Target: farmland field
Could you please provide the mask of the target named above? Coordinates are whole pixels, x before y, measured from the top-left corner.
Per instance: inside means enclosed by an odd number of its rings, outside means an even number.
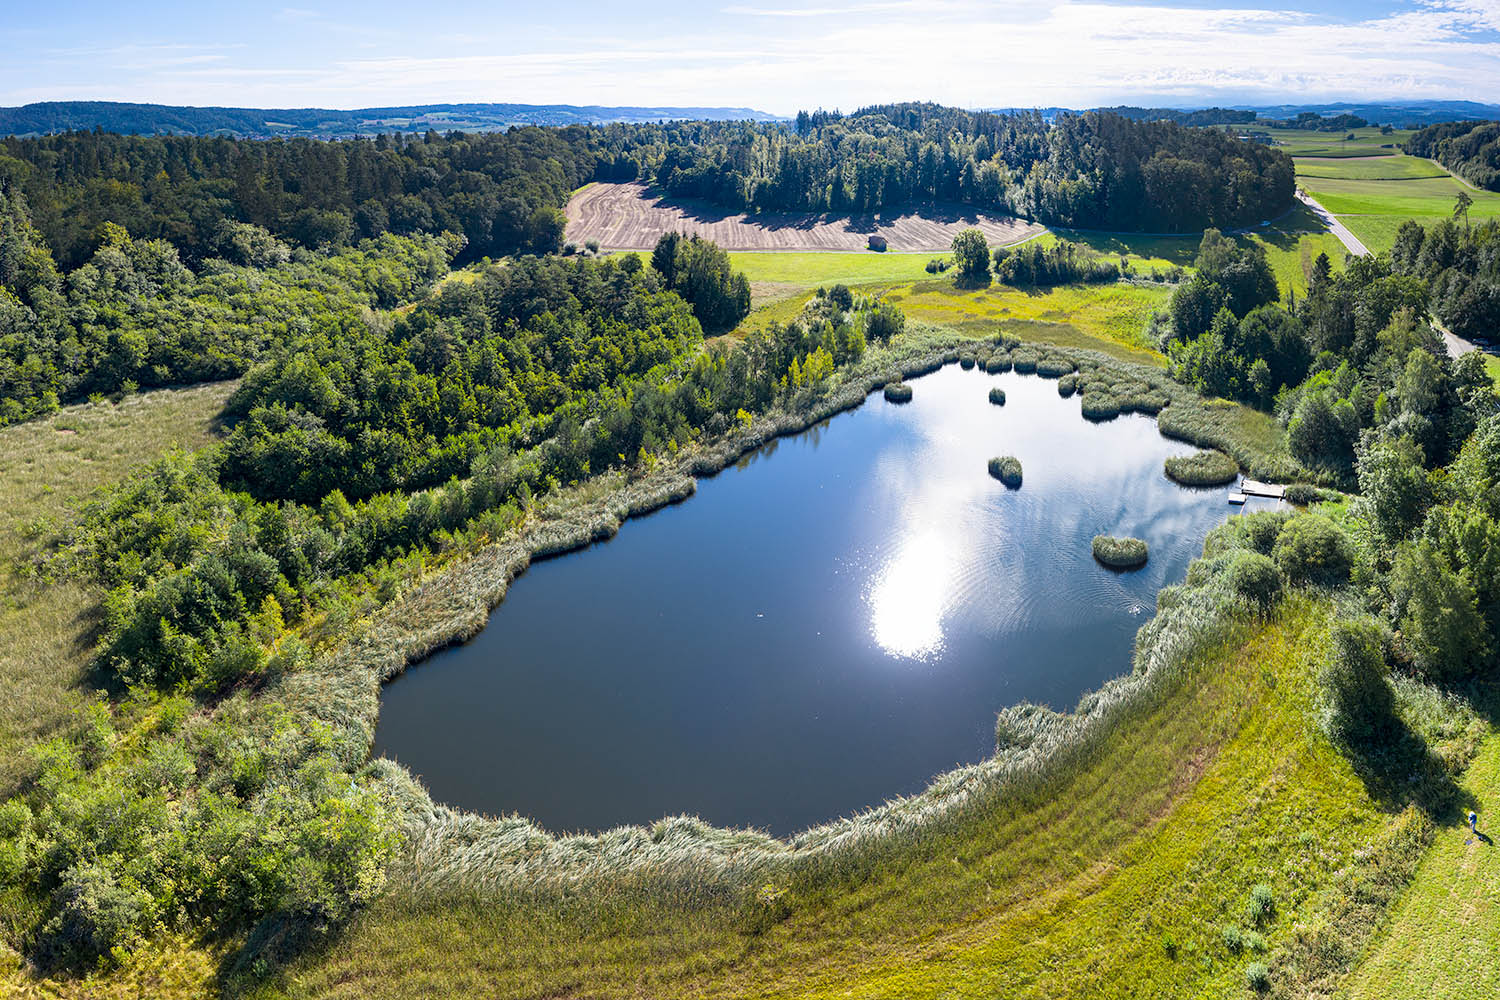
[[[1000,245],[1022,241],[1042,231],[1042,227],[1013,217],[987,214],[956,206],[937,206],[917,212],[848,216],[795,213],[761,213],[752,217],[697,202],[661,197],[643,184],[593,184],[578,191],[567,204],[567,239],[576,243],[596,241],[605,249],[651,249],[662,233],[675,230],[700,235],[731,251],[857,251],[865,249],[870,235],[885,236],[892,252],[948,251],[954,235],[968,227],[980,228],[991,244]]]
[[[1298,185],[1335,216],[1375,253],[1391,249],[1398,226],[1409,218],[1427,224],[1451,217],[1458,194],[1466,190],[1474,201],[1468,216],[1473,222],[1500,216],[1500,195],[1474,190],[1451,176],[1430,160],[1402,155],[1375,159],[1296,158]]]
[[[1377,127],[1367,127],[1346,132],[1322,132],[1293,129],[1265,128],[1275,141],[1276,145],[1295,157],[1356,157],[1397,155],[1401,144],[1412,135],[1412,130],[1397,130],[1385,135]],[[1352,134],[1354,139],[1345,138]]]

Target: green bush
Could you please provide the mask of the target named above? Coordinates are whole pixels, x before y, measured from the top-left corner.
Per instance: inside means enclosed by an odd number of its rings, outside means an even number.
[[[1258,927],[1263,926],[1274,917],[1276,909],[1274,894],[1270,886],[1264,883],[1259,883],[1253,887],[1246,904],[1246,917],[1251,924]]]
[[[1339,492],[1304,483],[1295,483],[1287,486],[1285,490],[1285,498],[1289,503],[1299,506],[1309,506],[1315,503],[1339,500]]]
[[[1039,357],[1033,352],[1025,349],[1012,352],[1011,359],[1015,370],[1019,373],[1032,373],[1037,371]]]
[[[1252,962],[1245,968],[1245,977],[1246,985],[1251,989],[1259,993],[1268,991],[1271,985],[1270,970],[1263,962]]]
[[[1183,485],[1198,487],[1218,486],[1234,481],[1240,473],[1238,464],[1230,457],[1222,452],[1214,450],[1203,450],[1189,456],[1170,456],[1164,462],[1167,477]]]
[[[984,362],[984,370],[990,374],[1007,372],[1012,369],[1012,359],[1008,353],[995,352]]]
[[[976,355],[970,352],[962,352],[959,359],[961,368],[965,370],[969,370],[974,368],[976,364]]]
[[[1269,607],[1281,593],[1282,581],[1275,562],[1263,555],[1247,551],[1233,553],[1225,570],[1226,583],[1235,594],[1264,609]]]
[[[999,405],[1004,405],[1006,401],[1006,394],[1003,388],[997,387],[992,387],[989,391],[989,400],[992,404]]]
[[[1018,459],[1011,456],[990,458],[988,465],[988,470],[991,476],[1000,480],[1009,488],[1016,489],[1022,485],[1022,466]]]
[[[1372,620],[1352,621],[1339,620],[1334,623],[1331,635],[1333,647],[1328,661],[1318,676],[1319,722],[1333,743],[1346,748],[1358,748],[1376,743],[1389,732],[1395,717],[1394,693],[1387,678],[1382,633]]]
[[[1051,378],[1059,378],[1063,376],[1072,374],[1077,367],[1072,360],[1054,356],[1040,359],[1035,366],[1036,373],[1041,376]]]
[[[1143,540],[1131,537],[1119,537],[1100,535],[1092,539],[1092,554],[1097,561],[1106,566],[1116,569],[1133,569],[1145,565],[1148,559],[1148,544]]]
[[[885,384],[883,392],[886,400],[899,403],[909,402],[913,397],[913,390],[907,383],[897,381]]]
[[[1061,377],[1058,382],[1058,391],[1059,395],[1065,398],[1072,396],[1077,388],[1077,383],[1078,376],[1075,374],[1068,374]]]
[[[1305,514],[1291,519],[1282,529],[1271,554],[1278,567],[1290,583],[1308,583],[1333,586],[1348,581],[1353,560],[1352,547],[1344,531],[1328,518],[1318,514]]]

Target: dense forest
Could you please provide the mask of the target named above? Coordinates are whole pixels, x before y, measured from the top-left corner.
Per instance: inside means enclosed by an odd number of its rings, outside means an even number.
[[[23,193],[33,222],[64,269],[79,266],[96,248],[98,227],[107,221],[124,227],[133,238],[168,240],[191,265],[215,255],[223,221],[251,223],[302,247],[340,246],[386,234],[459,233],[468,241],[461,260],[523,252],[548,253],[560,248],[565,224],[561,209],[571,191],[595,176],[597,134],[579,126],[559,129],[527,127],[502,133],[396,136],[328,142],[305,139],[267,141],[178,137],[130,137],[101,133],[78,133],[0,141],[0,190]]]
[[[1240,141],[1220,130],[1187,128],[1170,122],[1138,121],[1102,112],[1060,116],[1050,124],[1037,112],[1004,115],[968,112],[925,103],[870,107],[847,117],[831,112],[799,113],[794,131],[751,123],[686,123],[634,128],[634,152],[618,127],[604,132],[635,169],[673,193],[702,198],[739,209],[864,212],[923,202],[954,202],[1018,214],[1057,225],[1107,229],[1185,231],[1209,226],[1240,227],[1282,214],[1292,203],[1293,169],[1290,157],[1269,147]],[[641,138],[657,135],[656,148],[641,148]]]
[[[191,267],[216,255],[223,222],[251,223],[301,248],[338,247],[387,234],[461,233],[467,241],[457,260],[559,249],[565,224],[561,211],[571,191],[590,180],[653,180],[674,194],[704,198],[734,208],[861,212],[933,201],[962,203],[1068,226],[1171,231],[1247,225],[1282,213],[1292,202],[1293,172],[1288,156],[1215,130],[1127,119],[1113,114],[1064,115],[1050,125],[1038,113],[976,114],[930,105],[892,105],[845,116],[824,112],[800,115],[796,130],[774,123],[701,121],[592,127],[516,128],[504,133],[393,135],[336,141],[127,136],[88,131],[0,141],[0,191],[24,196],[31,220],[64,271],[80,266],[97,248],[100,224],[114,222],[136,239],[167,240]]]
[[[1452,172],[1476,186],[1490,190],[1500,190],[1500,121],[1456,121],[1432,125],[1422,129],[1409,138],[1404,147],[1408,154],[1434,159]]]
[[[1480,234],[1440,222],[1429,234],[1434,245],[1424,255],[1422,227],[1411,221],[1403,226],[1401,252],[1393,257],[1350,257],[1343,272],[1335,274],[1325,255],[1315,261],[1307,295],[1285,306],[1260,247],[1239,245],[1215,232],[1205,234],[1192,279],[1180,286],[1157,324],[1172,376],[1205,392],[1275,410],[1287,425],[1290,450],[1298,460],[1354,487],[1362,453],[1381,437],[1399,438],[1414,448],[1428,467],[1442,466],[1454,457],[1474,426],[1475,401],[1489,398],[1492,386],[1478,354],[1453,361],[1427,320],[1430,300],[1433,311],[1463,324],[1481,321],[1477,312],[1495,309],[1494,261],[1485,278],[1452,263],[1455,233],[1463,234],[1462,245],[1482,245],[1493,256],[1494,225]],[[1482,258],[1476,251],[1462,256],[1472,263]]]

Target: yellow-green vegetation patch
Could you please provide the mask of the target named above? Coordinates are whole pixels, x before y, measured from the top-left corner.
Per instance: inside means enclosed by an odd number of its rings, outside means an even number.
[[[1146,341],[1142,332],[1150,313],[1165,306],[1170,293],[1169,287],[1123,283],[1098,286],[1059,286],[1054,288],[1024,290],[997,284],[978,290],[958,289],[951,280],[938,279],[889,288],[884,296],[905,311],[909,319],[976,335],[1009,334],[1026,341],[1105,350],[1122,359],[1151,364],[1163,364],[1160,356]]]
[[[1038,239],[1047,242],[1055,242],[1060,238],[1086,246],[1117,261],[1123,257],[1137,273],[1148,273],[1154,269],[1166,271],[1174,267],[1191,265],[1196,256],[1201,238],[1199,234],[1166,236],[1123,233],[1104,233],[1080,230],[1056,229]]]

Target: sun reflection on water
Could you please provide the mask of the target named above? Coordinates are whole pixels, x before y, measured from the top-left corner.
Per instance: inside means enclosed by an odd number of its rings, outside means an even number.
[[[909,535],[894,556],[889,559],[874,578],[868,596],[871,612],[871,631],[877,644],[892,655],[916,659],[929,659],[942,651],[944,638],[943,621],[949,600],[954,570],[953,554],[947,541],[939,531],[928,530]]]

